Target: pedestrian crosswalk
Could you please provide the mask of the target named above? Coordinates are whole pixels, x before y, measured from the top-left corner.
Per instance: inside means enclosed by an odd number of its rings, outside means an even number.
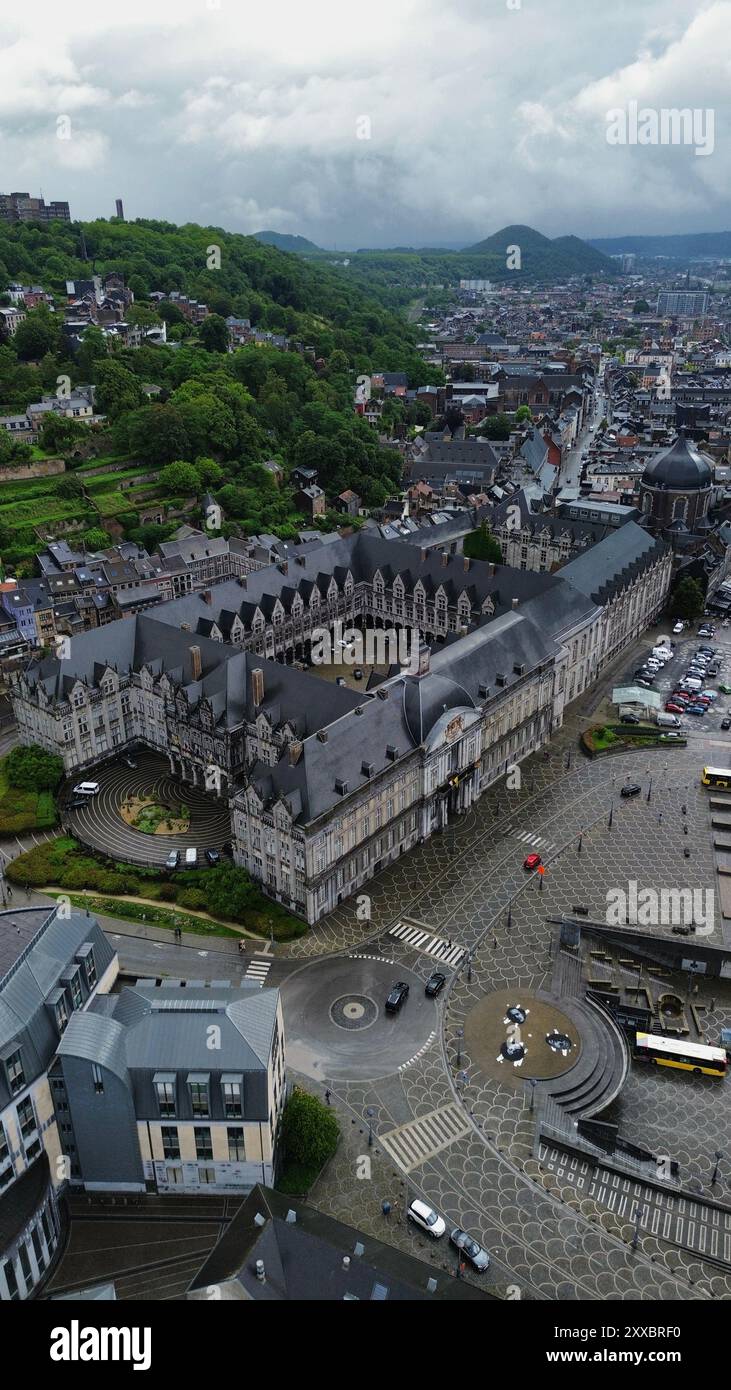
[[[402,1171],[409,1172],[441,1152],[470,1131],[471,1126],[463,1110],[453,1102],[426,1115],[378,1136],[379,1145],[385,1150]]]
[[[389,933],[416,951],[427,954],[447,965],[457,967],[466,953],[465,947],[435,935],[422,927],[408,922],[402,922],[389,929]]]
[[[254,983],[258,983],[263,986],[271,966],[272,962],[270,958],[254,958],[249,962],[244,979]]]
[[[676,1188],[658,1188],[581,1158],[575,1154],[551,1144],[542,1143],[539,1150],[540,1161],[564,1183],[569,1183],[610,1211],[620,1220],[638,1227],[640,1234],[646,1233],[673,1244],[696,1251],[701,1255],[731,1265],[731,1212],[684,1195]]]
[[[541,845],[543,855],[547,855],[553,852],[557,847],[555,842],[547,841],[543,836],[527,831],[515,832],[515,838],[523,844],[536,850]]]

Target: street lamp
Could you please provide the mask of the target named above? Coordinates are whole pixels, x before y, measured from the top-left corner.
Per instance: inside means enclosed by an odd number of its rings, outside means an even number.
[[[636,1251],[638,1247],[640,1226],[641,1209],[638,1201],[637,1206],[634,1231],[631,1244],[632,1251]]]
[[[648,804],[649,804],[651,800],[652,788],[652,776],[650,776],[648,790],[646,799]]]
[[[608,828],[612,830],[613,822],[613,800],[610,806],[610,810],[608,824]]]
[[[461,1046],[464,1035],[464,1030],[461,1028],[457,1030],[457,1054],[456,1065],[458,1069],[461,1065],[462,1057]]]
[[[583,829],[580,833],[578,842],[577,853],[580,855],[582,851],[583,837]]]
[[[375,1111],[373,1107],[369,1107],[366,1112],[368,1119],[369,1126],[368,1137],[368,1148],[372,1147],[373,1141],[373,1137],[372,1122]]]

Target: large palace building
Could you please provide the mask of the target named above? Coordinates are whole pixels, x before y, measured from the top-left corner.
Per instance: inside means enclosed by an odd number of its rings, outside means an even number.
[[[363,532],[346,539],[329,538],[292,558],[73,638],[63,656],[36,660],[16,681],[13,702],[21,738],[61,753],[68,773],[84,772],[129,745],[144,744],[165,754],[177,777],[229,799],[235,857],[270,895],[313,923],[403,853],[467,810],[489,785],[542,745],[562,723],[564,710],[655,617],[665,604],[671,573],[671,550],[630,520],[551,575],[437,553]],[[365,689],[339,684],[307,668],[318,633],[342,631],[338,628],[412,630],[419,649],[418,667],[372,672]]]

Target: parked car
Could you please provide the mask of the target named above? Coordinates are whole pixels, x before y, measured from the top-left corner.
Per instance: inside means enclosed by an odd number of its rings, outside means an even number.
[[[138,765],[135,759],[129,754],[122,754],[121,760],[124,765],[130,769],[136,770]]]
[[[626,724],[631,724],[638,725],[641,721],[639,716],[631,712],[622,715],[619,722]]]
[[[651,688],[654,682],[651,678],[638,678],[637,683],[641,686],[645,688]]]
[[[731,694],[731,685],[724,683],[719,683],[719,691],[725,694]]]
[[[386,1011],[393,1013],[398,1012],[409,995],[409,986],[407,982],[400,981],[393,985],[389,994],[386,1000],[385,1007]]]
[[[530,853],[524,860],[523,866],[525,870],[532,871],[536,870],[541,863],[541,856],[537,853]]]
[[[684,623],[679,620],[674,625],[672,630],[674,634],[681,633],[684,629]]]
[[[696,716],[703,716],[707,711],[707,707],[702,704],[691,704],[686,707],[686,713]]]
[[[219,851],[212,849],[205,849],[205,858],[209,865],[214,866],[220,863],[221,857]]]
[[[462,1229],[458,1227],[451,1231],[449,1240],[472,1265],[477,1272],[483,1272],[488,1269],[490,1262],[488,1253]]]
[[[684,705],[675,701],[668,701],[665,705],[666,712],[677,715],[683,713]]]
[[[78,784],[73,787],[73,792],[75,796],[84,797],[89,797],[98,794],[101,785],[97,782],[85,781]]]
[[[731,729],[731,718],[726,717],[722,720],[720,728],[724,731]]]
[[[166,868],[171,870],[178,867],[181,859],[181,855],[179,850],[172,850],[167,857],[166,862]]]
[[[441,971],[433,971],[426,982],[425,993],[428,997],[433,998],[437,997],[443,988],[446,982],[446,977]]]
[[[68,810],[73,810],[80,809],[89,804],[85,797],[77,796],[72,798],[66,802],[65,809]]]
[[[417,1199],[412,1201],[407,1210],[409,1218],[422,1230],[434,1238],[440,1238],[446,1232],[446,1224],[443,1218],[441,1217],[423,1201]]]
[[[718,697],[718,692],[711,689],[703,689],[701,693],[702,698],[707,701],[714,702]]]
[[[620,796],[623,798],[628,798],[636,796],[640,794],[642,789],[640,784],[625,784],[620,791]]]
[[[228,857],[233,859],[233,847],[231,841],[225,841],[222,846],[222,853]]]
[[[193,847],[188,847],[185,852],[185,861],[186,867],[193,868],[197,866],[197,849]]]

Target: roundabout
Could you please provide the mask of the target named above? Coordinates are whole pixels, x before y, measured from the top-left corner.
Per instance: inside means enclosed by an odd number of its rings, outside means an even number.
[[[287,1026],[288,1063],[311,1079],[338,1082],[370,1080],[389,1076],[408,1063],[436,1032],[438,1015],[435,1003],[424,995],[423,980],[400,965],[397,975],[411,985],[409,995],[397,1015],[385,1013],[384,1003],[395,978],[393,963],[370,958],[343,956],[317,961],[300,969],[283,983],[282,990]]]
[[[136,755],[138,766],[134,771],[119,763],[109,763],[95,773],[101,790],[78,809],[64,808],[62,813],[66,830],[92,849],[121,861],[163,866],[172,850],[182,851],[194,845],[201,855],[205,848],[219,849],[232,836],[228,803],[181,782],[170,774],[167,758],[147,750],[141,750]],[[137,820],[144,806],[160,807],[161,816],[151,814],[150,829],[135,828],[125,816],[125,808],[134,807]],[[187,813],[187,823],[183,829],[184,817],[165,819],[166,813],[182,806]],[[171,833],[169,828],[172,823],[176,827]]]

